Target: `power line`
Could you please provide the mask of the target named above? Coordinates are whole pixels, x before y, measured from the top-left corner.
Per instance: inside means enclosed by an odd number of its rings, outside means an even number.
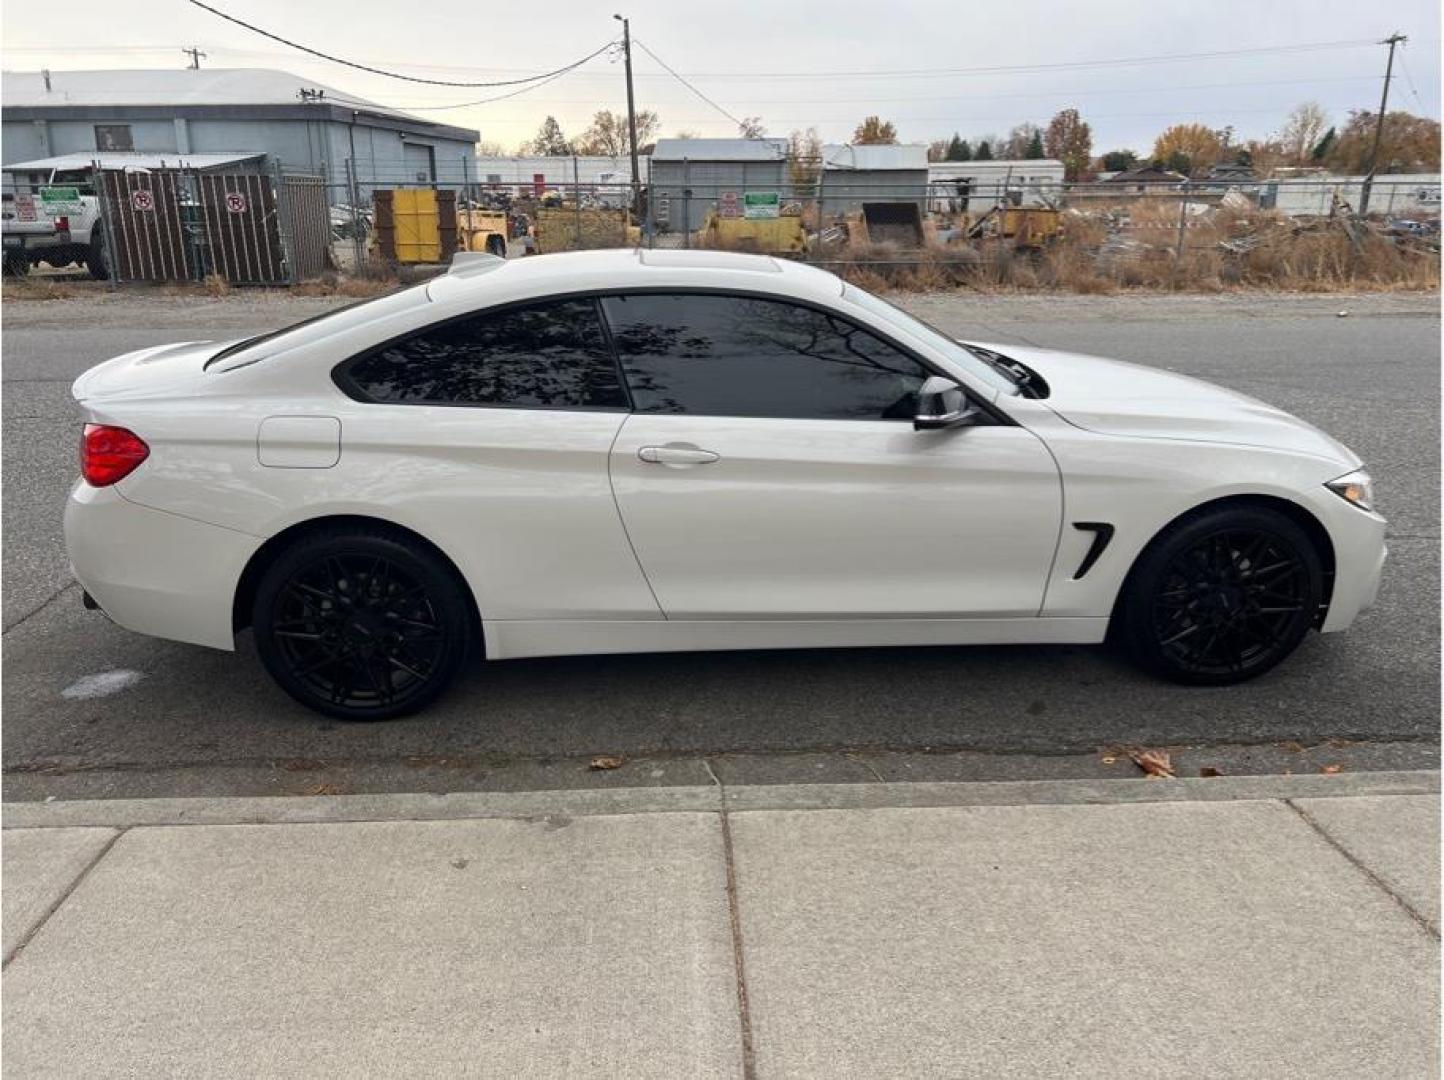
[[[740,129],[743,125],[741,120],[734,116],[724,108],[701,91],[668,65],[640,39],[633,38],[634,42],[655,61],[699,98],[727,118]]]
[[[1372,46],[1376,43],[1367,39],[1282,45],[1208,52],[1169,54],[1124,58],[965,68],[864,70],[828,72],[738,72],[688,73],[693,78],[757,79],[766,78],[791,79],[848,79],[902,77],[915,78],[948,75],[973,75],[1035,72],[1105,66],[1137,65],[1285,53],[1290,53]],[[672,74],[680,79],[681,75],[669,68]]]
[[[503,94],[475,101],[443,105],[403,105],[395,108],[404,111],[443,111],[480,106],[516,97],[542,87],[570,73],[572,69],[565,69],[531,85]],[[332,95],[325,99],[368,108],[391,110],[390,106],[382,106],[374,103]]]
[[[1025,93],[988,93],[989,100],[1006,99],[1075,99],[1092,96],[1133,96],[1146,94],[1154,98],[1163,93],[1185,92],[1206,89],[1223,89],[1277,86],[1299,86],[1334,83],[1378,81],[1376,75],[1280,80],[1242,81],[1204,84],[1178,84],[1162,87],[1091,90],[1078,89]],[[730,99],[737,105],[760,105],[765,106],[822,104],[853,105],[892,104],[918,101],[945,104],[952,101],[973,102],[976,96],[944,97],[934,94],[895,97],[838,98],[834,97],[801,99],[763,98]],[[543,103],[558,105],[583,105],[595,102],[594,98],[540,99]],[[419,109],[441,109],[461,106],[404,106]]]
[[[1412,95],[1422,111],[1427,115],[1427,107],[1418,92],[1407,66],[1406,60],[1407,47],[1399,52],[1399,58],[1401,69]]]
[[[289,40],[208,5],[200,0],[187,0],[191,4],[264,37],[328,61],[389,78],[424,84],[477,88],[508,86],[537,81],[562,74],[577,67],[614,46],[616,42],[610,42],[584,57],[555,71],[541,73],[524,78],[511,80],[482,82],[467,82],[432,79],[402,74],[337,57]]]

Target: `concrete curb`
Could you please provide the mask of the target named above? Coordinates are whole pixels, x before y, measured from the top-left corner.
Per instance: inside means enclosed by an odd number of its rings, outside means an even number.
[[[7,803],[0,807],[5,829],[93,826],[117,828],[188,825],[339,823],[357,821],[413,821],[720,811],[723,807],[719,787],[672,787],[433,794],[364,794],[323,797],[239,797],[69,801],[46,803]],[[725,788],[727,811],[863,809],[1020,805],[1059,805],[1252,800],[1430,794],[1440,792],[1440,772],[1418,770],[1331,775],[1267,775],[1167,780],[1068,780],[985,782],[901,782],[830,784],[754,785]]]

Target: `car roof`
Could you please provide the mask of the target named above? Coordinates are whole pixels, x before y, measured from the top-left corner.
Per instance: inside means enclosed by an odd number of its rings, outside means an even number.
[[[707,250],[612,249],[499,259],[474,256],[457,262],[451,271],[424,284],[356,304],[245,343],[234,344],[206,366],[208,371],[223,373],[342,334],[369,329],[379,335],[400,324],[410,324],[425,309],[425,321],[438,321],[496,306],[563,295],[637,289],[710,289],[763,293],[823,304],[835,303],[843,295],[844,285],[838,276],[797,262],[765,256]]]
[[[706,250],[609,249],[520,257],[493,264],[467,263],[432,281],[426,290],[432,302],[445,305],[498,303],[531,296],[600,290],[667,287],[754,290],[833,301],[842,294],[842,281],[836,275],[796,262],[762,255]]]

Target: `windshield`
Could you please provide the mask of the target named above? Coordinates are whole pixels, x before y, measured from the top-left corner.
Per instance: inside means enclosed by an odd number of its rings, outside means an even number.
[[[206,369],[219,361],[235,357],[269,343],[277,343],[279,348],[288,348],[333,331],[330,321],[348,315],[347,323],[365,321],[386,316],[428,302],[426,282],[336,307],[295,323],[233,343],[220,351],[206,363]],[[255,362],[277,350],[267,350],[258,355],[246,357],[244,363]]]
[[[1010,395],[1019,395],[1020,387],[1016,380],[1008,376],[967,347],[915,316],[879,297],[850,285],[844,285],[844,298],[883,320],[927,342],[989,387]]]

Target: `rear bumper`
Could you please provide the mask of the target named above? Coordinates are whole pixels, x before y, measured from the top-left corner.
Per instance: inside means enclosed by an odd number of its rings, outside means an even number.
[[[261,542],[260,538],[128,502],[115,488],[96,488],[79,481],[72,492],[65,510],[65,540],[74,575],[99,608],[120,626],[144,634],[228,650],[233,650],[232,605],[242,569]]]

